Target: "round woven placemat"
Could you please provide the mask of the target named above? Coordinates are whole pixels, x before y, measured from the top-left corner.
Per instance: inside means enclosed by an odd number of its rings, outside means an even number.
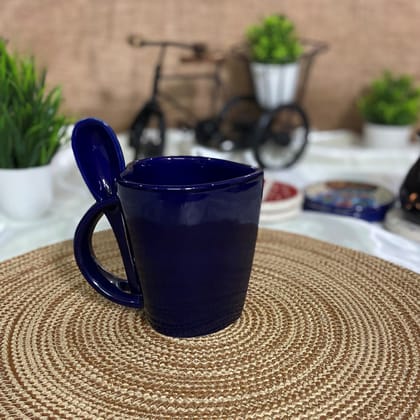
[[[0,417],[9,418],[183,418],[367,418],[419,418],[420,275],[367,255],[297,235],[260,230],[252,276],[244,312],[238,321],[222,331],[208,336],[190,339],[169,338],[152,331],[140,312],[111,303],[94,292],[80,275],[74,261],[70,241],[43,248],[0,264],[0,315],[1,349]],[[112,269],[122,271],[112,234],[105,232],[96,235],[98,256]]]

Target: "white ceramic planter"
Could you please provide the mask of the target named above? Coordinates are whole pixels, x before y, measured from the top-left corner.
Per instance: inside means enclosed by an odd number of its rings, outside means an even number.
[[[365,146],[373,148],[385,148],[389,149],[396,148],[403,148],[409,146],[412,130],[412,126],[400,126],[382,125],[370,123],[365,123],[363,130],[363,139]]]
[[[281,65],[275,64],[251,63],[251,72],[253,79],[255,91],[258,103],[264,108],[269,109],[273,109],[278,106],[287,103],[294,102],[298,86],[300,67],[300,62]]]
[[[23,220],[28,219],[34,219],[43,215],[51,206],[53,199],[53,189],[51,165],[47,165],[32,168],[14,169],[0,169],[0,211],[11,218]]]

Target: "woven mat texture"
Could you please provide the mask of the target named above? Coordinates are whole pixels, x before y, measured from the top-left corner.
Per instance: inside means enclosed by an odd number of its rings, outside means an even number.
[[[149,327],[140,311],[115,305],[96,294],[83,279],[74,262],[71,241],[55,244],[12,259],[0,264],[0,329],[1,333],[0,418],[197,418],[301,418],[305,419],[324,418],[419,418],[420,322],[420,275],[371,256],[294,234],[260,230],[250,286],[243,314],[239,320],[224,330],[208,336],[190,339],[178,339],[161,336]],[[112,270],[121,272],[121,263],[111,232],[96,233],[97,256]]]

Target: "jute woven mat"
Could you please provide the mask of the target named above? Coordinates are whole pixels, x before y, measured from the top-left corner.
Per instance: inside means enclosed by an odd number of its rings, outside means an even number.
[[[0,320],[1,342],[0,418],[198,418],[308,418],[419,418],[420,322],[420,275],[367,255],[297,235],[260,230],[253,271],[244,312],[238,321],[224,330],[209,336],[191,339],[177,339],[165,337],[153,331],[146,323],[141,312],[110,303],[93,291],[79,273],[74,261],[70,241],[46,247],[0,264]],[[121,265],[111,233],[97,233],[97,254],[111,269],[121,271]]]

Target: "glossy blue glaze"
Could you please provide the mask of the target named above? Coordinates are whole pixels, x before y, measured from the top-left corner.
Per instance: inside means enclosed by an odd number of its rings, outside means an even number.
[[[119,175],[125,168],[125,163],[121,148],[117,138],[112,128],[100,120],[93,118],[88,118],[78,122],[75,126],[72,135],[72,146],[77,164],[84,180],[89,189],[97,201],[106,200],[116,195],[116,181]]]
[[[115,295],[107,289],[111,288],[112,292],[115,283],[122,290],[129,290],[131,294],[116,295],[114,299],[116,302],[131,306],[140,306],[142,302],[141,289],[128,242],[125,236],[126,228],[117,197],[117,179],[125,166],[124,159],[120,145],[112,128],[102,121],[94,118],[88,118],[79,121],[75,126],[72,135],[72,147],[77,164],[84,180],[97,202],[84,217],[77,229],[75,237],[75,253],[77,262],[84,261],[79,266],[82,272],[96,290],[108,297]],[[86,218],[98,221],[102,214],[105,214],[115,234],[121,253],[127,277],[127,281],[115,278],[111,274],[107,275],[108,282],[99,282],[94,279],[99,277],[95,273],[93,277],[87,267],[96,267],[97,265],[92,255],[90,242],[94,227],[90,223],[86,223]],[[87,240],[80,241],[81,236]],[[114,205],[110,206],[111,201]]]
[[[123,172],[118,182],[118,192],[124,213],[142,287],[146,317],[154,328],[161,333],[178,336],[193,336],[211,333],[225,327],[240,316],[245,299],[255,246],[262,191],[262,172],[247,166],[221,160],[195,157],[176,157],[172,158],[150,158],[131,165]]]
[[[92,207],[79,224],[74,243],[76,260],[82,272],[91,285],[106,297],[121,304],[144,307],[144,313],[150,323],[157,331],[170,336],[185,337],[204,335],[220,330],[234,321],[240,316],[245,300],[255,247],[263,183],[263,174],[261,170],[237,163],[211,158],[185,156],[150,158],[130,164],[117,178],[115,198],[100,201]],[[118,240],[127,242],[127,249],[139,278],[143,295],[125,292],[124,283],[99,267],[93,257],[90,243],[93,228],[102,213],[121,213],[125,232],[113,230]]]

